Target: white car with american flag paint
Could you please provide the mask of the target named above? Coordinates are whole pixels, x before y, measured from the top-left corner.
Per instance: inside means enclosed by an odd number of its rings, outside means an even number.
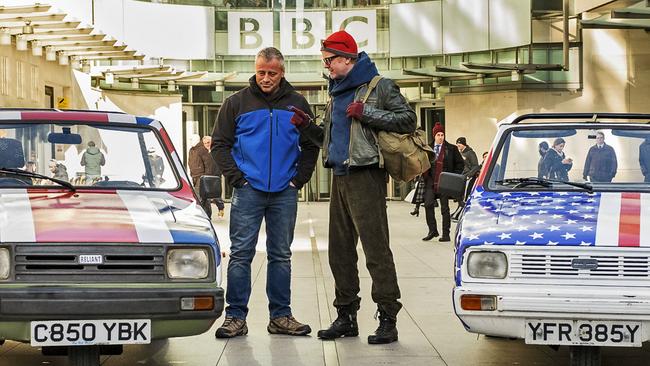
[[[525,343],[570,347],[572,365],[600,365],[600,346],[640,347],[650,336],[650,114],[537,114],[520,116],[511,123],[501,125],[457,226],[456,240],[454,304],[456,314],[468,331],[481,334],[525,339]]]
[[[0,338],[26,342],[47,352],[67,351],[74,364],[99,364],[99,353],[120,351],[123,344],[148,344],[153,339],[194,335],[207,331],[223,311],[224,297],[221,285],[221,260],[219,244],[212,224],[199,205],[181,161],[161,123],[152,119],[110,112],[0,109]]]

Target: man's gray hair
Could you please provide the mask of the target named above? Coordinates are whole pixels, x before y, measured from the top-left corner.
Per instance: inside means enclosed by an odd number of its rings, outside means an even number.
[[[265,59],[266,61],[270,61],[275,58],[279,60],[282,70],[284,70],[284,57],[281,52],[281,51],[274,47],[268,47],[259,51],[256,56],[256,59],[261,57]]]
[[[202,142],[205,143],[208,141],[211,141],[212,139],[213,138],[209,135],[207,135],[202,138]]]

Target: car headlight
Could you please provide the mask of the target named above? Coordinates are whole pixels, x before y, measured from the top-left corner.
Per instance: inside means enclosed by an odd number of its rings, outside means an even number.
[[[209,260],[208,251],[204,249],[171,249],[167,255],[167,273],[170,278],[198,279],[207,278],[209,271]]]
[[[6,248],[0,248],[0,280],[5,280],[9,278],[11,271],[11,265],[10,267],[11,260],[9,250]]]
[[[469,254],[467,266],[468,266],[468,275],[474,278],[482,278],[501,279],[506,277],[507,271],[507,258],[505,254],[501,252],[476,251]]]

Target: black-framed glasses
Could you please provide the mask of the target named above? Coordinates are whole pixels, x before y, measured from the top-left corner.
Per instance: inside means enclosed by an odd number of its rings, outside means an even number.
[[[332,55],[334,56],[327,57],[322,59],[322,61],[324,64],[324,65],[329,67],[331,65],[332,61],[338,57],[342,57],[338,55]]]

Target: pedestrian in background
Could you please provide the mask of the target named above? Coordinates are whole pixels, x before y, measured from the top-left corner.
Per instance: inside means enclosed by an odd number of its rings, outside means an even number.
[[[435,158],[431,163],[431,168],[424,174],[425,188],[425,198],[424,203],[428,230],[428,234],[421,240],[428,241],[440,235],[437,226],[435,215],[435,208],[439,199],[440,205],[442,220],[442,234],[439,240],[441,242],[450,242],[451,215],[449,205],[449,196],[438,193],[438,185],[441,172],[450,172],[458,174],[462,174],[465,164],[461,154],[456,146],[446,141],[444,128],[439,122],[434,125],[432,132],[433,138],[431,145],[435,154]]]
[[[291,248],[296,220],[298,191],[311,177],[318,155],[318,147],[300,134],[290,120],[296,114],[288,109],[294,105],[312,118],[309,102],[284,79],[284,57],[277,48],[267,47],[258,52],[255,61],[255,75],[251,77],[247,87],[228,97],[220,108],[214,130],[211,153],[230,184],[234,187],[230,215],[230,229],[231,251],[228,266],[225,320],[214,335],[219,338],[228,338],[248,334],[246,321],[251,290],[251,263],[254,257],[261,221],[265,221],[267,239],[266,246],[268,259],[266,289],[269,305],[270,320],[267,329],[270,334],[304,335],[311,333],[309,325],[298,322],[293,316],[290,305],[291,295]]]
[[[544,166],[544,158],[549,149],[549,144],[545,141],[543,141],[538,144],[538,152],[540,156],[538,163],[538,178],[545,178],[546,170]]]
[[[589,150],[585,162],[583,172],[583,179],[592,182],[611,182],[617,172],[617,157],[614,149],[605,143],[605,137],[603,132],[599,131],[596,134],[596,142]]]
[[[571,158],[567,158],[563,150],[564,150],[566,143],[563,138],[556,138],[553,143],[552,148],[547,151],[542,163],[546,173],[544,174],[547,178],[564,181],[568,181],[568,171],[570,171],[572,167],[573,161]]]
[[[101,167],[105,165],[105,157],[103,153],[97,148],[94,141],[88,141],[87,148],[83,154],[80,163],[85,169],[85,174],[88,179],[93,179],[99,177],[101,174]]]
[[[212,140],[211,136],[204,136],[197,144],[190,149],[189,154],[188,162],[194,187],[198,190],[200,183],[200,178],[205,175],[210,176],[221,176],[221,173],[214,159],[210,153],[211,144]],[[200,203],[207,215],[211,218],[212,212],[211,205],[212,201],[217,205],[219,217],[223,217],[225,205],[221,197],[211,200],[199,197]]]
[[[469,179],[473,177],[478,173],[479,167],[477,156],[473,149],[468,145],[465,137],[459,137],[456,141],[456,145],[461,154],[464,162],[464,166],[462,174],[464,175]]]
[[[345,31],[337,31],[322,42],[321,50],[323,63],[329,74],[329,90],[330,100],[324,117],[323,126],[312,124],[306,113],[296,110],[296,115],[301,117],[293,120],[302,132],[323,148],[322,157],[325,166],[333,170],[330,206],[329,239],[329,262],[335,281],[335,305],[338,316],[331,326],[318,332],[318,338],[329,340],[341,337],[358,335],[357,312],[360,308],[357,242],[360,238],[366,259],[366,264],[372,279],[372,299],[377,305],[380,323],[374,334],[368,337],[368,344],[378,344],[398,341],[397,315],[402,306],[393,257],[389,243],[389,229],[386,208],[387,173],[379,164],[379,152],[372,131],[386,130],[401,133],[412,133],[416,128],[416,115],[400,92],[399,87],[391,79],[381,78],[365,103],[361,101],[367,91],[372,80],[379,75],[376,66],[365,52],[360,53],[353,37]]]
[[[644,141],[639,147],[639,161],[642,173],[644,177],[644,182],[650,182],[650,136],[647,136]]]

